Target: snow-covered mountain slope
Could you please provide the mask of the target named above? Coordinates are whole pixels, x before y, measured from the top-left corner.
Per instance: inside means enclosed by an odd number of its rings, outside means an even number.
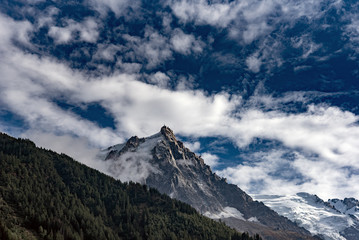
[[[356,218],[357,219],[359,219],[359,201],[354,198],[345,198],[344,200],[334,199],[330,199],[329,198],[328,203],[332,206],[338,211],[344,214],[349,215]]]
[[[235,185],[226,183],[226,180],[218,176],[212,172],[209,166],[205,164],[203,159],[184,146],[182,142],[177,140],[171,129],[164,126],[159,133],[146,138],[131,137],[125,144],[116,145],[102,151],[99,155],[109,167],[108,171],[114,177],[123,181],[136,181],[157,189],[161,192],[192,205],[195,208],[201,213],[214,219],[221,219],[241,231],[245,231],[253,234],[258,233],[265,239],[312,239],[310,233],[287,219],[281,216],[260,202],[255,201],[248,195]]]
[[[343,200],[333,199],[325,202],[317,196],[306,193],[297,193],[299,194],[286,196],[272,195],[252,195],[254,199],[261,201],[280,214],[290,219],[308,230],[313,234],[318,235],[327,240],[359,240],[359,215],[358,200],[351,198],[347,198]]]

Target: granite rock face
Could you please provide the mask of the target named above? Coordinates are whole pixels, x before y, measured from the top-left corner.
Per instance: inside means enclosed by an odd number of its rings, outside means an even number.
[[[226,180],[213,173],[210,167],[204,163],[203,159],[185,147],[181,141],[177,140],[173,132],[170,128],[163,126],[158,134],[145,138],[132,137],[124,144],[116,145],[105,150],[101,153],[109,167],[109,171],[113,176],[122,180],[128,180],[137,181],[159,190],[159,191],[189,204],[195,208],[201,213],[209,217],[216,219],[221,219],[239,230],[251,233],[259,233],[266,239],[312,239],[310,233],[303,228],[298,227],[297,225],[286,218],[281,216],[260,202],[255,201],[243,191],[235,185],[227,183]]]

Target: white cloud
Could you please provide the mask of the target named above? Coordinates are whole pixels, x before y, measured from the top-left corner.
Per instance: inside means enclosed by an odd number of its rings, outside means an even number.
[[[80,38],[82,41],[89,42],[96,42],[99,34],[97,29],[98,27],[98,25],[94,19],[88,18],[80,25],[81,27],[79,28],[80,34]]]
[[[272,150],[268,152],[257,152],[246,157],[252,160],[235,167],[229,167],[217,173],[226,178],[231,182],[238,185],[244,190],[249,193],[274,194],[294,194],[298,192],[308,192],[312,194],[316,194],[324,199],[335,198],[341,198],[351,196],[358,197],[358,190],[355,186],[355,182],[359,179],[358,175],[350,175],[348,170],[344,168],[339,168],[331,163],[327,162],[325,158],[318,158],[314,156],[307,156],[295,151],[293,153],[294,157],[283,156],[286,152],[282,150]]]
[[[192,35],[184,34],[183,31],[179,30],[178,29],[178,33],[174,34],[174,35],[171,39],[172,47],[173,45],[174,50],[178,52],[186,55],[190,53],[191,51],[192,42],[194,41],[194,37]]]
[[[177,28],[173,32],[173,34],[170,40],[173,48],[175,51],[185,55],[187,55],[193,52],[194,53],[198,53],[202,52],[204,44],[202,41],[195,39],[194,35],[189,34],[185,34],[182,30]]]
[[[65,111],[61,109],[54,104],[50,102],[50,99],[42,98],[26,92],[23,89],[15,90],[8,88],[4,88],[2,92],[2,101],[8,104],[9,109],[24,118],[31,128],[38,129],[44,128],[45,129],[50,129],[55,132],[61,132],[70,133],[87,138],[92,143],[95,145],[104,146],[111,144],[114,140],[121,141],[122,139],[114,133],[110,130],[112,129],[100,128],[95,124],[87,120],[81,118],[70,112]]]
[[[340,166],[359,166],[355,161],[355,156],[359,153],[355,150],[358,144],[352,140],[359,136],[359,129],[356,123],[359,118],[352,113],[343,111],[336,107],[330,107],[310,105],[306,113],[289,114],[277,111],[263,112],[259,110],[251,109],[242,112],[237,116],[242,120],[233,122],[232,128],[233,136],[238,146],[244,146],[249,144],[254,137],[279,140],[289,147],[294,148],[301,148],[314,153]]]
[[[33,27],[30,22],[26,21],[14,21],[11,19],[0,14],[0,25],[1,29],[0,34],[0,42],[1,46],[0,50],[6,49],[7,46],[11,45],[11,41],[15,40],[19,42],[28,46],[29,44],[30,36],[33,30]]]
[[[122,49],[122,46],[120,46],[112,44],[98,44],[97,47],[98,48],[97,51],[93,57],[94,59],[99,60],[115,61],[115,57],[116,53]]]
[[[15,34],[22,30],[19,36],[24,36],[25,42],[29,26],[29,22],[15,22],[9,19],[0,18],[0,25],[6,29],[10,30],[9,25],[19,25],[11,31],[5,36],[0,37],[2,44],[0,50],[3,53],[0,59],[1,64],[0,67],[2,74],[0,78],[0,90],[1,94],[0,101],[11,111],[24,118],[25,122],[35,129],[51,129],[55,132],[70,133],[78,136],[85,137],[92,143],[101,146],[105,146],[111,143],[116,139],[121,141],[121,138],[115,134],[109,129],[104,129],[99,127],[95,124],[57,106],[52,100],[64,94],[68,94],[73,89],[80,87],[79,82],[84,83],[84,79],[80,74],[73,71],[64,65],[46,58],[40,58],[35,55],[23,53],[14,47],[10,41]],[[77,78],[79,81],[73,80]]]
[[[50,26],[54,25],[54,16],[55,16],[61,11],[57,8],[52,6],[50,6],[40,13],[35,13],[39,16],[38,17],[36,20],[36,24],[38,28],[40,28],[44,26]]]
[[[176,90],[181,91],[189,90],[193,89],[195,81],[195,77],[191,75],[186,75],[188,76],[183,75],[179,75],[176,80]]]
[[[143,64],[138,63],[128,62],[124,62],[120,56],[116,63],[116,67],[117,67],[119,72],[130,74],[137,74],[141,71],[142,65]]]
[[[68,28],[62,28],[54,26],[52,26],[49,30],[49,35],[54,39],[57,44],[61,44],[69,42],[72,38],[72,30]]]
[[[154,164],[150,163],[151,158],[148,152],[143,152],[139,151],[133,152],[127,152],[121,155],[119,158],[112,162],[111,160],[108,161],[109,167],[108,171],[111,173],[111,176],[124,182],[132,181],[137,182],[144,184],[147,177],[152,173],[160,173],[160,171]]]
[[[157,67],[162,64],[167,60],[171,59],[172,55],[171,44],[169,43],[169,39],[150,27],[146,27],[144,37],[142,38],[136,36],[132,36],[127,34],[121,35],[127,42],[125,46],[127,50],[125,57],[129,59],[133,62],[140,61],[145,65],[147,69],[152,69]]]
[[[276,111],[264,112],[252,109],[240,114],[241,120],[237,122],[238,126],[232,124],[232,131],[237,135],[232,137],[239,146],[245,147],[252,141],[253,137],[276,140],[296,153],[296,158],[292,161],[283,156],[282,152],[273,151],[262,156],[254,155],[250,157],[254,162],[249,161],[243,164],[223,170],[220,174],[249,192],[293,194],[300,191],[315,193],[323,198],[351,196],[358,198],[358,189],[354,186],[359,175],[349,174],[359,170],[357,159],[359,155],[359,145],[356,140],[359,136],[358,116],[335,107],[330,107],[310,105],[306,113],[287,114]],[[276,171],[281,172],[278,177],[273,175]],[[298,178],[291,179],[295,174],[299,174]],[[282,174],[289,174],[288,176]]]
[[[186,147],[193,152],[197,152],[201,149],[201,145],[199,141],[194,141],[196,142],[184,142],[184,146]]]
[[[248,44],[249,44],[255,40],[259,37],[271,32],[272,28],[267,23],[263,22],[259,23],[256,23],[248,24],[246,28],[243,32],[242,37],[245,43]]]
[[[4,74],[1,79],[2,99],[12,111],[18,112],[34,127],[38,125],[60,131],[69,132],[87,137],[92,141],[97,141],[102,145],[119,137],[108,129],[101,129],[93,123],[81,118],[73,113],[63,110],[54,103],[54,99],[66,96],[67,101],[77,104],[82,103],[98,102],[114,116],[118,127],[126,130],[126,134],[150,134],[158,129],[158,122],[163,122],[163,119],[167,119],[166,123],[178,128],[187,134],[191,132],[191,125],[213,127],[224,121],[222,116],[226,116],[239,103],[239,98],[230,99],[228,94],[222,93],[208,97],[201,91],[186,90],[179,92],[162,89],[137,81],[137,75],[115,74],[109,77],[89,79],[80,72],[73,70],[63,64],[44,57],[40,58],[34,55],[22,53],[8,42],[2,48],[5,54],[1,58],[1,69]],[[183,125],[188,119],[191,115],[191,120],[188,124]],[[11,20],[3,24],[13,24]],[[153,34],[157,33],[149,33],[151,39]],[[203,121],[208,122],[203,125]]]
[[[130,134],[137,134],[141,136],[145,136],[158,131],[158,124],[165,120],[166,124],[173,127],[178,133],[190,134],[197,126],[199,135],[206,133],[207,129],[214,131],[216,127],[222,124],[226,124],[226,120],[225,116],[231,112],[240,101],[238,98],[230,99],[228,94],[220,93],[216,95],[207,97],[202,91],[183,91],[177,92],[163,89],[140,82],[136,81],[130,81],[128,76],[118,76],[94,82],[86,87],[86,91],[81,92],[77,96],[86,101],[103,101],[105,106],[113,115],[117,117],[118,124]]]
[[[246,58],[246,64],[249,69],[250,70],[255,73],[258,73],[260,70],[260,68],[262,64],[262,60],[258,57],[258,53],[255,53]]]
[[[205,153],[201,153],[201,156],[206,164],[210,166],[211,166],[212,169],[217,167],[219,164],[219,157],[216,155],[206,152]]]
[[[57,44],[65,44],[73,40],[74,37],[76,32],[79,32],[79,40],[87,42],[92,42],[90,43],[96,42],[99,35],[98,30],[98,26],[95,20],[91,18],[87,18],[82,22],[81,23],[70,20],[67,21],[67,26],[63,27],[51,26],[48,33],[54,40]]]
[[[56,43],[60,44],[69,42],[71,40],[72,36],[72,32],[70,29],[66,28],[61,28],[54,26],[52,27],[51,27],[49,31],[49,35],[54,39]]]
[[[167,88],[169,87],[169,83],[170,79],[167,75],[161,72],[156,72],[156,73],[151,75],[149,78],[149,82],[154,84],[162,88]]]
[[[225,27],[237,16],[238,8],[237,2],[233,2],[229,4],[224,3],[220,3],[208,4],[208,1],[201,0],[195,1],[182,0],[180,1],[172,1],[170,5],[175,15],[179,18],[186,22],[193,21],[200,25],[205,24],[209,24],[215,26]]]
[[[108,165],[105,161],[101,161],[96,157],[98,153],[99,149],[93,146],[89,145],[88,140],[89,139],[77,137],[72,135],[57,135],[52,132],[44,132],[40,130],[32,130],[22,133],[21,136],[23,138],[28,138],[32,141],[39,147],[50,149],[59,153],[64,153],[76,160],[86,165],[99,170],[109,175],[108,169]]]

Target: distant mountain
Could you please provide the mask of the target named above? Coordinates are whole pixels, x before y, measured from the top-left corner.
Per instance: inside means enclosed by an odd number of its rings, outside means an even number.
[[[223,224],[202,216],[187,204],[180,202],[138,183],[123,183],[75,161],[65,155],[38,148],[30,140],[16,139],[0,133],[0,240],[7,240],[23,239],[66,240],[142,239],[233,239],[244,239],[259,240],[260,238],[257,234],[254,239],[245,233],[241,234]]]
[[[299,225],[309,230],[313,234],[321,235],[325,240],[355,240],[359,239],[359,201],[353,198],[345,198],[344,200],[332,199],[325,202],[317,196],[306,193],[300,193],[290,196],[266,195],[254,195],[254,198],[265,203],[268,206],[282,215],[294,221]]]
[[[125,181],[131,180],[146,184],[159,190],[159,191],[189,204],[195,208],[201,213],[214,219],[221,219],[231,226],[241,231],[245,231],[251,233],[259,233],[265,239],[312,239],[311,234],[303,228],[299,227],[288,219],[279,215],[262,203],[255,201],[248,195],[235,185],[226,183],[226,180],[218,176],[212,172],[209,166],[205,164],[203,159],[184,146],[182,142],[177,140],[172,130],[165,126],[161,128],[160,132],[152,136],[145,138],[132,137],[124,144],[116,145],[102,151],[99,156],[106,161],[104,164],[108,164],[112,176]]]

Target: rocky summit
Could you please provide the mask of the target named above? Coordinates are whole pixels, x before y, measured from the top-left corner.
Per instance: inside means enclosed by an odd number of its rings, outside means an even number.
[[[210,167],[204,163],[203,159],[185,147],[181,141],[177,140],[173,132],[170,128],[163,126],[159,133],[146,138],[131,137],[126,143],[113,146],[101,151],[100,155],[107,165],[111,175],[123,181],[136,181],[157,189],[161,192],[187,203],[194,207],[202,214],[214,219],[220,219],[236,229],[254,234],[258,233],[266,239],[313,239],[309,232],[272,210],[260,202],[256,201],[235,185],[227,183],[225,179],[213,173]]]

